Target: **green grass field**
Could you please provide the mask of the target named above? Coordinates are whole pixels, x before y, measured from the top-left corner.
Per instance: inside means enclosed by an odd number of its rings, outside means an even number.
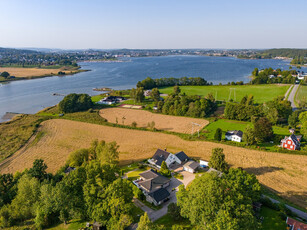
[[[279,217],[279,212],[276,211],[263,206],[261,209],[260,215],[264,217],[263,224],[262,222],[261,230],[279,230],[286,229],[287,225],[286,226],[286,221],[282,220],[280,216]]]
[[[216,121],[211,123],[205,127],[204,126],[205,135],[208,139],[212,140],[214,139],[214,135],[217,128],[221,128],[223,132],[223,134],[222,138],[224,139],[225,137],[225,133],[230,130],[239,130],[244,131],[247,126],[249,125],[253,126],[251,122],[240,121],[223,119],[220,119]],[[277,127],[279,126],[273,126],[273,128],[274,134],[281,135],[289,135],[289,132],[287,128]]]
[[[303,100],[307,101],[307,85],[300,85],[295,98],[296,104],[298,104],[299,106],[299,102]]]
[[[155,221],[155,224],[162,225],[164,226],[166,230],[171,230],[173,225],[177,225],[183,228],[184,229],[193,229],[191,224],[189,220],[188,219],[184,219],[177,221],[173,220],[173,218],[168,214]]]
[[[243,85],[235,86],[237,85],[229,86],[180,86],[181,91],[189,95],[195,95],[206,96],[211,92],[217,100],[222,100],[229,101],[229,99],[233,99],[235,101],[240,101],[244,95],[253,95],[256,103],[261,103],[269,101],[278,96],[284,96],[290,85],[279,85],[273,84],[271,85]],[[159,88],[160,92],[163,93],[169,94],[173,91],[173,87],[167,87],[165,88]]]

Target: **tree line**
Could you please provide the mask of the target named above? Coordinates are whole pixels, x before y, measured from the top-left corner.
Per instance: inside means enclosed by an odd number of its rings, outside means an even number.
[[[157,104],[157,112],[169,115],[182,116],[186,116],[202,118],[207,117],[215,111],[217,107],[215,100],[212,94],[209,94],[206,98],[202,98],[198,96],[188,96],[181,93],[180,87],[175,86],[172,94],[171,94],[163,101],[159,101]]]
[[[153,79],[149,77],[147,77],[147,78],[143,80],[138,82],[136,86],[138,87],[136,88],[142,87],[146,90],[158,87],[175,86],[175,85],[180,86],[186,86],[184,85],[195,86],[208,85],[213,84],[206,81],[206,80],[200,77],[192,77],[172,78],[167,78]]]

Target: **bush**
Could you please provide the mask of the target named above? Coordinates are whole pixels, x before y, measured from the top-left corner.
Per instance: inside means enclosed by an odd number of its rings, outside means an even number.
[[[218,141],[221,141],[222,137],[222,129],[218,128],[217,128],[214,136],[214,139]]]
[[[90,109],[93,105],[93,103],[90,96],[87,94],[77,94],[73,93],[66,96],[64,98],[59,104],[59,108],[61,112],[68,113],[76,112],[80,111],[84,111]]]
[[[280,209],[279,205],[275,203],[274,203],[267,197],[262,197],[261,199],[261,203],[265,206],[274,210],[279,211]]]

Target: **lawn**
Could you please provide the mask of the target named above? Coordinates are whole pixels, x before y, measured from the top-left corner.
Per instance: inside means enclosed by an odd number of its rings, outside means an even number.
[[[82,229],[86,227],[86,223],[89,221],[86,221],[77,219],[75,220],[71,220],[68,224],[64,225],[64,223],[59,224],[55,226],[48,228],[46,229],[51,230],[69,230]]]
[[[161,225],[165,225],[164,226],[166,230],[171,230],[173,225],[177,225],[183,228],[184,229],[192,229],[192,226],[189,220],[188,219],[184,219],[177,221],[172,218],[169,214],[166,214],[166,215],[155,221],[155,224]]]
[[[139,178],[139,174],[149,169],[149,167],[144,168],[146,169],[135,169],[135,170],[128,173],[127,174],[128,179],[131,180],[137,180],[135,179]]]
[[[180,86],[181,91],[189,95],[194,95],[207,96],[211,92],[217,100],[224,101],[222,100],[229,101],[231,98],[235,101],[240,101],[244,95],[253,95],[256,103],[261,103],[269,101],[278,96],[284,96],[290,85],[279,85],[275,84],[273,85],[237,85],[225,86]],[[161,93],[169,94],[173,91],[173,87],[166,87],[159,89]]]
[[[213,140],[214,139],[214,135],[217,128],[221,128],[223,132],[222,140],[223,139],[225,139],[225,133],[230,130],[239,130],[244,131],[247,126],[249,125],[253,126],[251,122],[240,121],[223,119],[220,119],[216,121],[211,123],[204,128],[202,131],[206,133],[204,134],[209,140]],[[273,128],[274,134],[281,135],[289,135],[289,132],[287,128],[285,128],[277,126],[273,126]]]
[[[91,99],[94,103],[96,103],[105,97],[106,96],[98,95],[94,95],[96,96],[92,96]]]
[[[307,101],[307,85],[300,85],[296,95],[295,102],[296,100],[297,105],[299,105],[299,102],[305,100],[303,101]]]
[[[286,221],[281,219],[280,215],[279,217],[279,212],[263,206],[261,209],[260,215],[264,217],[264,221],[263,219],[261,230],[279,230],[286,229],[287,225],[286,226]]]

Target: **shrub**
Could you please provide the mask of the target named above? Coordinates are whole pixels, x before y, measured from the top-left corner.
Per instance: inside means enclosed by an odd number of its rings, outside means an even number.
[[[66,96],[64,98],[59,104],[59,108],[61,112],[68,113],[76,112],[80,111],[84,111],[90,109],[93,105],[93,103],[90,96],[87,94],[77,94],[73,93]]]

